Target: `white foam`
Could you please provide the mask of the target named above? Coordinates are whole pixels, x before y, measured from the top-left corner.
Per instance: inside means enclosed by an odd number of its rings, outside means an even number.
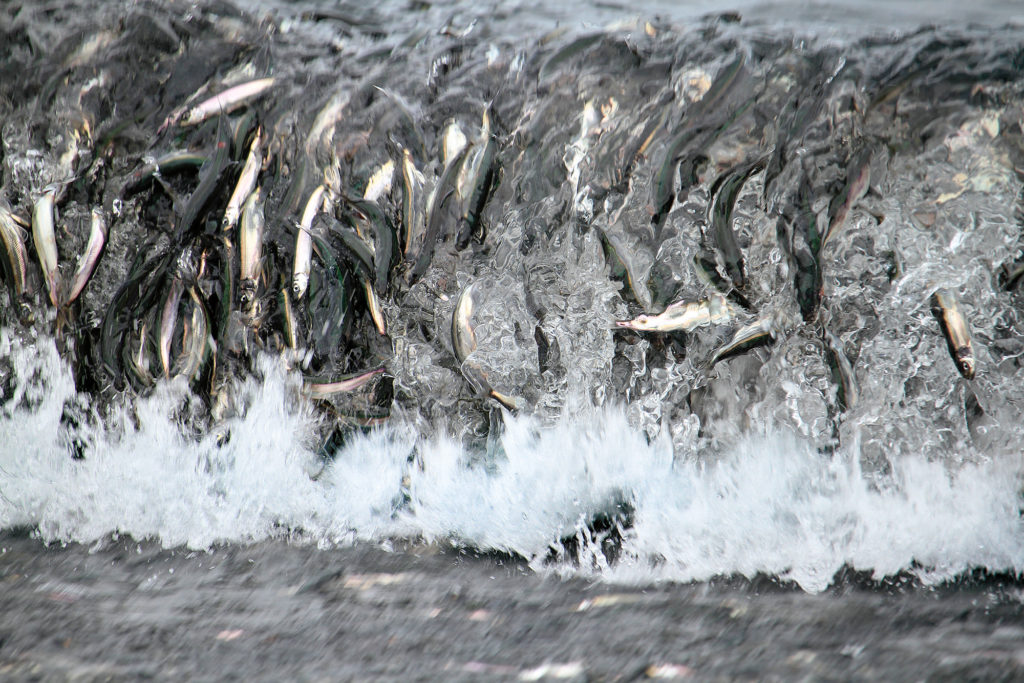
[[[713,463],[696,453],[676,454],[668,437],[651,441],[629,424],[625,409],[575,406],[552,424],[508,416],[498,452],[489,462],[443,435],[427,436],[400,422],[351,438],[319,476],[314,438],[316,418],[297,390],[298,379],[269,358],[262,362],[263,380],[247,379],[235,388],[246,410],[211,433],[196,437],[181,426],[180,415],[189,410],[190,394],[182,384],[164,383],[151,395],[114,411],[103,424],[79,427],[74,434],[85,446],[85,459],[73,460],[61,416],[64,404],[75,399],[73,384],[51,344],[26,345],[4,333],[0,341],[17,371],[10,378],[16,397],[2,406],[0,429],[0,527],[32,525],[44,541],[97,542],[116,533],[194,548],[283,537],[324,544],[406,537],[518,553],[540,568],[565,537],[588,538],[588,522],[624,503],[633,509],[618,562],[609,567],[597,544],[585,546],[578,563],[562,562],[556,571],[595,574],[614,581],[703,580],[718,575],[766,573],[793,580],[809,591],[823,590],[844,564],[882,576],[910,570],[926,582],[940,581],[973,567],[1024,572],[1024,525],[1019,514],[1022,460],[992,462],[978,454],[950,459],[971,464],[956,466],[903,456],[883,480],[860,472],[855,445],[827,457],[796,436],[771,431],[749,436]]]

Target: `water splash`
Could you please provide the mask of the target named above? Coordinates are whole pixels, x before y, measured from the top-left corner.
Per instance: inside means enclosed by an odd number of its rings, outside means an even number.
[[[688,453],[675,453],[668,433],[651,440],[631,425],[624,408],[577,401],[554,421],[507,416],[499,447],[490,456],[466,450],[458,440],[442,432],[428,435],[407,422],[351,437],[323,470],[313,440],[317,420],[298,390],[298,378],[270,357],[260,361],[260,377],[237,381],[244,410],[212,432],[198,436],[186,426],[191,394],[178,383],[165,382],[149,397],[121,405],[101,419],[68,422],[66,406],[75,399],[70,375],[50,343],[25,344],[5,331],[2,341],[11,361],[4,380],[11,389],[0,422],[0,527],[31,526],[43,541],[101,542],[114,532],[202,550],[216,544],[286,537],[299,542],[334,544],[402,538],[514,553],[529,559],[537,570],[600,576],[611,581],[702,580],[719,575],[775,574],[813,592],[824,589],[843,566],[872,571],[877,578],[908,571],[926,582],[942,581],[973,567],[1024,571],[1024,526],[1019,513],[1022,458],[990,460],[975,453],[962,454],[972,463],[956,467],[915,455],[897,459],[886,475],[863,473],[857,445],[823,456],[805,437],[776,431],[750,434],[715,460],[701,459],[698,439],[692,434]],[[596,539],[593,522],[611,518],[622,537],[613,559]],[[85,459],[72,458],[76,442]]]

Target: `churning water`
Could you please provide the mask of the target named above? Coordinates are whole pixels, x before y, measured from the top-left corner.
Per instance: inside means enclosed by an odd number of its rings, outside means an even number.
[[[380,359],[395,387],[389,418],[372,427],[334,431],[336,413],[309,399],[301,372],[266,343],[223,381],[232,409],[210,420],[210,398],[181,376],[144,391],[83,390],[42,296],[35,302],[37,322],[23,327],[5,308],[0,343],[0,528],[31,527],[45,541],[103,542],[115,533],[193,548],[274,538],[326,545],[407,539],[515,553],[536,569],[633,583],[767,573],[820,592],[843,567],[940,583],[972,568],[1024,573],[1024,323],[1020,290],[999,276],[1019,264],[1024,82],[1011,75],[1022,29],[943,29],[837,43],[774,33],[766,21],[751,27],[712,20],[677,26],[639,22],[608,29],[609,40],[563,57],[573,77],[561,76],[555,58],[577,33],[542,35],[526,18],[456,15],[448,34],[466,32],[466,48],[422,94],[442,40],[432,32],[397,66],[366,76],[381,41],[392,54],[416,23],[386,6],[372,26],[389,34],[359,43],[360,22],[341,39],[321,22],[283,19],[271,63],[284,80],[310,65],[316,97],[282,97],[311,117],[331,96],[329,51],[366,60],[339,76],[338,93],[377,82],[411,101],[425,131],[427,184],[439,183],[441,126],[453,117],[469,132],[479,129],[486,87],[512,137],[499,156],[502,175],[482,219],[489,229],[467,252],[440,247],[423,279],[409,286],[401,273],[383,303],[389,344],[353,334],[357,363]],[[695,272],[695,258],[710,256],[717,283],[728,279],[728,257],[715,252],[709,222],[716,178],[797,132],[771,186],[758,171],[739,190],[733,223],[746,268],[745,309],[735,319],[674,334],[621,331],[613,324],[677,300],[704,301],[715,288]],[[746,53],[764,110],[736,108],[738,124],[707,141],[692,189],[681,188],[657,231],[650,226],[658,172],[678,130],[667,126],[634,161],[615,154],[641,136],[668,92],[672,125],[729,67],[734,49]],[[872,150],[870,188],[820,253],[821,301],[808,311],[793,237],[775,226],[811,187],[807,210],[824,222],[851,169],[847,149],[865,139]],[[62,147],[49,136],[22,136],[11,128],[51,104],[6,103],[4,199],[24,210]],[[973,380],[959,375],[931,306],[937,290],[954,291],[969,328],[977,367]],[[449,332],[460,293],[475,282],[475,348],[460,366]],[[711,363],[734,330],[754,320],[770,321],[768,344]],[[110,228],[122,259],[157,221],[138,207]],[[85,307],[101,316],[128,267],[103,261]],[[808,127],[781,118],[785,96],[804,87],[801,77],[819,84]],[[520,406],[515,414],[484,398],[462,377],[469,363]],[[205,29],[244,44],[255,18],[223,26],[207,16]],[[832,372],[826,335],[834,335],[853,368],[852,379]],[[275,113],[275,131],[301,141],[309,120]],[[267,238],[290,255],[291,222],[281,218]],[[381,157],[383,146],[348,161],[353,179]],[[268,201],[268,226],[287,212],[281,188]],[[101,195],[79,187],[68,201],[85,206]],[[625,161],[634,166],[626,183],[606,181]],[[138,124],[158,123],[175,102]],[[7,15],[8,36],[22,25]],[[111,87],[113,72],[91,86]],[[705,42],[684,35],[705,30]],[[621,259],[629,276],[615,277]]]

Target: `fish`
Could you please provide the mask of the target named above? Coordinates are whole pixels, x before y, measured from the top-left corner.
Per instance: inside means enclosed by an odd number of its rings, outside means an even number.
[[[9,208],[0,202],[0,238],[3,242],[7,262],[10,268],[12,286],[15,300],[20,300],[29,290],[27,275],[27,266],[28,258],[22,231]]]
[[[182,351],[175,365],[177,371],[175,377],[183,377],[191,383],[199,379],[203,367],[208,357],[211,344],[209,315],[203,302],[197,291],[195,286],[191,286],[188,291],[193,304],[190,324],[185,324],[182,340]]]
[[[458,171],[465,157],[467,149],[463,147],[449,162],[439,180],[434,192],[427,215],[427,227],[422,247],[414,262],[413,267],[409,274],[409,283],[413,284],[420,278],[430,265],[436,244],[443,236],[441,227],[443,206],[455,191],[455,182]]]
[[[160,320],[159,343],[159,355],[165,378],[169,378],[171,369],[170,352],[173,339],[173,333],[176,326],[180,301],[185,289],[181,277],[176,277],[172,280],[170,290],[165,301]]]
[[[475,283],[466,287],[459,296],[453,314],[451,330],[451,337],[456,358],[461,365],[466,359],[477,347],[475,332],[470,321],[476,306],[474,298],[475,288]]]
[[[392,187],[395,165],[393,161],[389,159],[370,177],[363,195],[363,199],[372,202],[377,202],[383,196],[389,193]]]
[[[838,385],[837,398],[841,410],[848,411],[855,408],[859,400],[859,388],[853,366],[844,352],[842,341],[824,326],[822,331],[827,353]]]
[[[311,270],[312,248],[312,238],[310,230],[314,219],[321,209],[324,201],[325,186],[320,184],[311,194],[305,206],[296,236],[293,266],[292,290],[296,300],[301,300],[307,290]]]
[[[230,150],[230,144],[223,130],[215,145],[214,154],[205,161],[198,171],[199,183],[186,202],[181,214],[175,236],[175,242],[180,243],[184,241],[185,235],[189,233],[203,208],[219,186],[221,177],[231,163]]]
[[[829,223],[821,244],[822,251],[831,238],[839,232],[845,224],[848,214],[858,200],[866,194],[871,182],[871,148],[865,147],[853,156],[848,169],[846,182],[842,191],[831,200],[829,208]]]
[[[103,249],[107,235],[107,226],[103,211],[98,208],[94,208],[91,213],[91,221],[90,236],[85,251],[80,258],[67,296],[63,304],[68,305],[77,299],[85,287],[97,264]]]
[[[348,206],[355,211],[353,216],[357,234],[366,242],[369,233],[373,234],[372,263],[375,273],[374,286],[378,292],[384,292],[388,284],[388,276],[391,266],[395,248],[395,231],[389,219],[375,202],[366,200],[347,200]]]
[[[187,151],[174,151],[157,158],[148,160],[126,177],[122,184],[122,192],[129,192],[137,188],[144,182],[165,172],[173,172],[189,167],[201,168],[207,161],[209,157],[202,153]]]
[[[402,148],[402,172],[403,196],[402,213],[405,232],[405,243],[403,252],[406,257],[410,255],[417,238],[421,238],[425,225],[425,219],[422,201],[422,190],[425,180],[423,174],[417,170],[411,152],[406,148]]]
[[[733,212],[738,195],[742,187],[751,176],[763,169],[766,159],[762,158],[754,162],[741,167],[725,175],[716,182],[712,190],[714,200],[711,205],[710,216],[711,231],[717,248],[722,257],[725,267],[733,286],[742,291],[745,287],[745,278],[743,256],[731,226]]]
[[[57,191],[56,186],[48,186],[36,201],[33,208],[32,233],[38,259],[48,287],[50,301],[54,307],[59,307],[60,289],[57,248],[54,224],[54,204]]]
[[[235,187],[226,207],[222,224],[222,229],[227,232],[234,228],[239,218],[243,206],[255,188],[263,161],[261,146],[262,134],[262,129],[258,127],[252,141],[246,160]]]
[[[259,278],[261,274],[262,246],[265,219],[262,198],[262,188],[257,187],[248,197],[242,209],[239,235],[240,251],[240,301],[247,311],[251,311],[256,299]]]
[[[352,391],[365,385],[376,376],[385,372],[385,368],[381,367],[368,371],[350,375],[342,379],[331,382],[304,382],[303,391],[310,399],[327,399],[335,394]]]
[[[723,108],[719,111],[719,105],[741,80],[740,76],[744,71],[746,55],[742,53],[731,63],[722,69],[704,96],[687,111],[684,121],[688,124],[670,140],[652,186],[651,204],[654,208],[652,223],[660,229],[675,201],[675,183],[678,162],[688,148],[704,149],[713,142],[752,105],[754,99],[748,99],[745,104],[735,109]],[[692,183],[692,178],[683,178],[684,190]],[[695,161],[691,159],[688,166],[692,166]]]
[[[735,319],[736,311],[722,295],[714,292],[707,300],[693,302],[681,301],[669,305],[660,315],[641,315],[632,320],[615,322],[616,326],[620,328],[650,332],[691,332],[701,327],[729,322]]]
[[[623,237],[615,230],[607,230],[598,225],[598,230],[613,277],[620,279],[624,278],[634,297],[644,310],[649,310],[653,304],[650,290],[645,286],[641,276],[641,265],[638,260],[627,246]]]
[[[179,122],[181,126],[191,126],[199,123],[214,115],[221,113],[229,113],[245,105],[251,100],[262,95],[276,83],[276,78],[268,77],[246,82],[230,88],[190,108],[184,114]]]
[[[517,410],[517,405],[515,399],[501,392],[497,391],[491,386],[485,373],[467,360],[477,347],[477,340],[471,321],[476,308],[475,292],[476,282],[464,288],[460,294],[453,312],[451,328],[451,338],[454,353],[464,376],[479,393],[497,401],[510,410]]]
[[[368,309],[377,331],[381,336],[387,336],[387,329],[382,306],[379,298],[376,293],[372,284],[368,281],[364,279],[364,288]]]
[[[492,133],[489,113],[486,108],[483,114],[481,136],[473,145],[471,152],[466,156],[456,182],[456,192],[462,203],[455,245],[457,250],[463,250],[468,244],[471,236],[477,225],[493,185],[495,158],[497,150],[497,143]]]
[[[728,340],[714,352],[709,362],[709,367],[712,367],[720,361],[734,354],[758,344],[766,343],[774,339],[776,333],[774,319],[770,316],[762,316],[756,320],[735,330]]]
[[[963,377],[969,380],[974,379],[976,372],[976,362],[969,327],[959,307],[958,301],[955,295],[951,290],[944,288],[939,288],[932,294],[932,311],[939,323],[946,340],[949,352],[958,370]]]
[[[442,165],[446,166],[459,154],[467,147],[468,141],[458,122],[453,120],[447,124],[442,133]]]

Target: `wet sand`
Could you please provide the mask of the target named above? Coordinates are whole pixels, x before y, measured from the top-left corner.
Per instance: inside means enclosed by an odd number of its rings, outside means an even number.
[[[7,680],[445,680],[632,680],[654,677],[724,680],[1017,680],[1024,678],[1024,585],[1005,578],[967,581],[933,591],[900,583],[878,586],[851,574],[825,594],[811,595],[770,580],[731,579],[702,584],[625,587],[538,575],[516,559],[428,549],[389,551],[370,545],[325,550],[279,542],[223,547],[209,553],[162,549],[154,543],[120,539],[97,551],[81,545],[45,547],[32,537],[0,533],[0,679]]]

